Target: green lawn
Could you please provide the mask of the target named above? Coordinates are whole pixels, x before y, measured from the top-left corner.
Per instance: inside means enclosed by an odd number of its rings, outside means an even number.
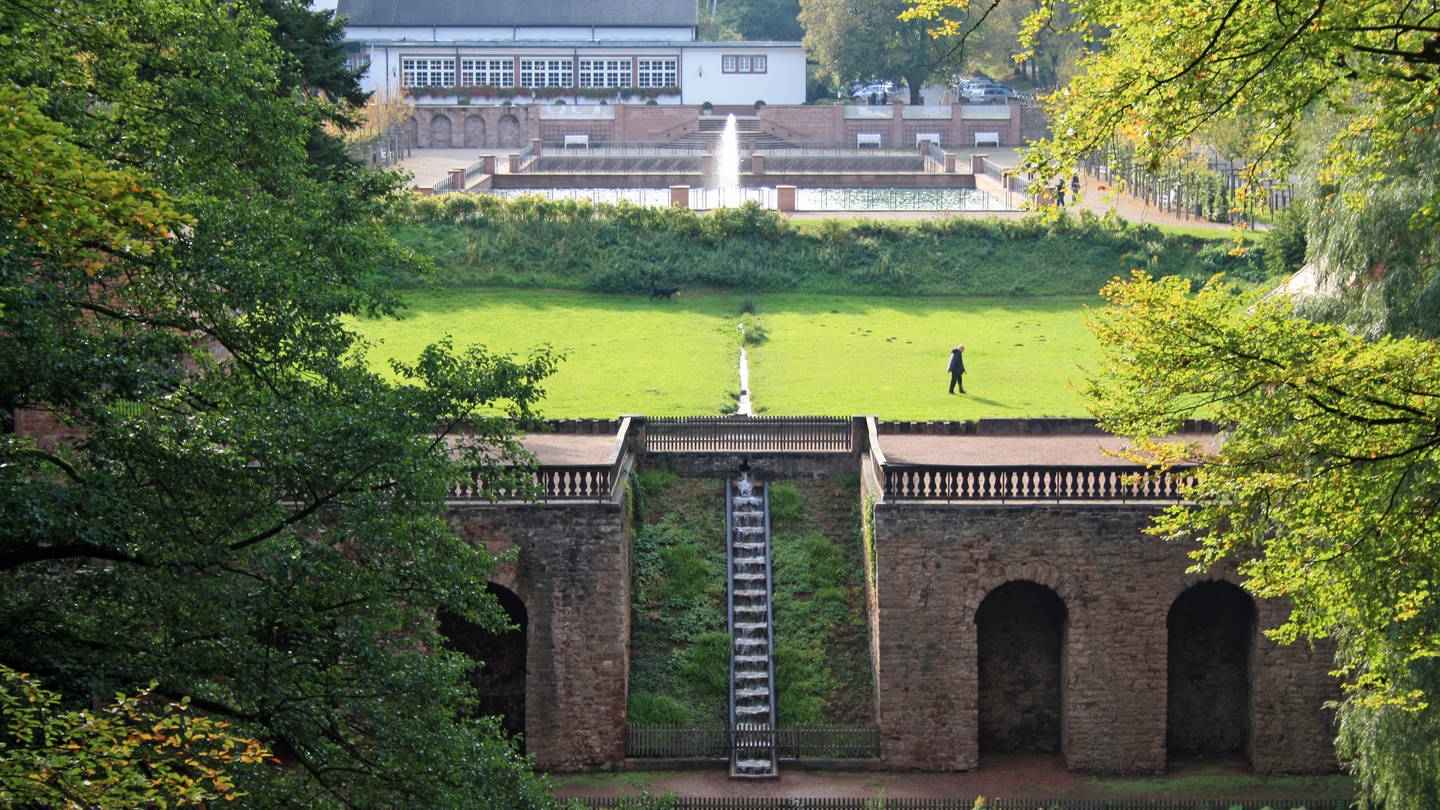
[[[413,359],[423,345],[450,334],[458,345],[481,343],[494,351],[522,355],[545,343],[566,356],[549,384],[542,412],[549,417],[609,417],[628,412],[653,416],[713,414],[732,409],[739,387],[737,365],[742,307],[750,304],[769,339],[748,349],[753,405],[763,414],[875,414],[888,419],[971,419],[983,416],[1084,416],[1075,386],[1078,366],[1094,362],[1099,348],[1083,325],[1083,307],[1098,299],[888,298],[770,294],[700,293],[686,289],[677,300],[651,302],[644,296],[519,290],[453,289],[409,294],[409,309],[401,320],[359,321],[356,329],[378,345],[374,356]],[[967,397],[946,395],[948,351],[958,342],[966,343]]]

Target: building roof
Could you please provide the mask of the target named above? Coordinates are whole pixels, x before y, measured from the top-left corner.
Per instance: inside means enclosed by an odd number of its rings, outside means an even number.
[[[348,24],[354,26],[573,26],[692,27],[698,25],[698,4],[695,0],[549,0],[338,0],[337,14],[348,17]]]

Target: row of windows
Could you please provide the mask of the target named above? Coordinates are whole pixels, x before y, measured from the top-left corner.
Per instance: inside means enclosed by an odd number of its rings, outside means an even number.
[[[583,58],[576,60],[561,58],[522,58],[518,60],[519,87],[572,87],[597,88],[620,87],[658,88],[678,86],[678,60],[674,58]],[[404,87],[451,87],[457,85],[456,59],[443,57],[402,57],[401,62],[401,77]],[[516,60],[504,58],[459,58],[459,86],[479,86],[516,87]],[[763,71],[764,57],[753,57],[761,62]]]
[[[763,55],[728,55],[722,57],[722,72],[729,73],[767,73],[767,57]]]

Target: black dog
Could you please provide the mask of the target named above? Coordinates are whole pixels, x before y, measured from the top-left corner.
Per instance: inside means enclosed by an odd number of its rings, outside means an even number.
[[[679,292],[680,288],[676,287],[656,287],[652,285],[650,300],[657,300],[662,298],[671,299]]]

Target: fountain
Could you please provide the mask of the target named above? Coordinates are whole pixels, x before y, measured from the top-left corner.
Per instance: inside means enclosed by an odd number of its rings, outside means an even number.
[[[707,186],[717,190],[719,194],[719,205],[723,207],[734,207],[745,200],[740,185],[740,160],[738,131],[735,114],[729,114],[715,149],[710,176],[706,178]]]

